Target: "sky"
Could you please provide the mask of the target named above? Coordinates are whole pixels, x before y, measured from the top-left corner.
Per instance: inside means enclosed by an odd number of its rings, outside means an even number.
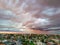
[[[1,27],[9,27],[13,27],[19,30],[21,28],[27,28],[25,27],[32,29],[39,29],[40,31],[41,28],[46,30],[47,27],[47,31],[49,28],[50,30],[52,26],[53,28],[57,26],[58,27],[60,27],[60,0],[7,0],[3,1],[5,0],[0,0],[0,23]],[[2,25],[3,25],[4,26],[2,26]],[[14,29],[13,28],[13,30],[14,30]]]

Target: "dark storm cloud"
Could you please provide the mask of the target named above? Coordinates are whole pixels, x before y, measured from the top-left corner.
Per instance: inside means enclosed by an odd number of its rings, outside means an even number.
[[[48,6],[56,7],[60,7],[60,0],[46,0]]]
[[[60,0],[37,0],[38,3],[46,6],[55,7],[60,7]]]

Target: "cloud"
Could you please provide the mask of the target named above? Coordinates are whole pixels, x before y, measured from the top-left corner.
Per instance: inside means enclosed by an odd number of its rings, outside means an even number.
[[[56,7],[60,7],[60,0],[46,0],[48,6]]]
[[[15,13],[13,14],[17,15],[15,17],[18,19],[13,18],[12,20],[16,22],[18,22],[18,24],[22,23],[22,25],[26,26],[30,28],[32,28],[32,27],[36,29],[44,28],[49,26],[53,26],[59,24],[60,24],[60,0],[14,0],[16,1],[12,0],[7,1],[9,0],[5,0],[5,2],[2,0],[0,1],[2,6],[0,6],[0,8],[3,7],[5,9],[10,11],[7,12],[10,14],[7,14],[6,12],[7,15],[12,14],[8,12],[11,11]],[[9,17],[10,20],[11,18],[13,15],[10,17],[11,16],[7,16],[6,18],[5,14],[4,12],[4,16],[0,15],[0,17],[4,18],[5,20],[5,18],[9,19],[7,17]],[[5,8],[4,7],[5,4]],[[2,18],[0,18],[0,19],[1,19]],[[18,26],[19,26],[20,25],[18,25]]]
[[[44,0],[41,1],[41,0],[40,1],[39,0],[37,0],[37,2],[34,4],[34,5],[30,5],[31,7],[28,6],[29,8],[26,9],[27,10],[27,12],[30,12],[32,16],[32,20],[29,21],[32,21],[33,19],[35,20],[38,20],[39,18],[46,18],[47,19],[48,17],[50,23],[48,23],[48,25],[45,23],[45,25],[43,25],[40,23],[41,22],[41,19],[38,24],[36,24],[33,22],[32,23],[29,22],[28,24],[25,25],[28,25],[28,27],[32,28],[32,27],[34,28],[35,27],[35,28],[45,28],[47,26],[47,27],[55,26],[57,25],[60,24],[59,20],[60,21],[60,18],[57,18],[57,17],[60,17],[59,14],[60,14],[60,8],[58,3],[60,2],[59,0],[57,0],[57,3],[56,0],[53,0],[53,1],[52,0],[47,0],[44,2]],[[33,13],[34,13],[34,11],[36,11],[35,14],[33,14],[31,13],[33,11]],[[39,5],[36,7],[36,5]],[[40,4],[39,2],[41,2]],[[37,4],[35,5],[35,4]],[[56,7],[56,6],[58,6]],[[42,22],[42,23],[44,23]],[[41,26],[43,26],[41,27]],[[51,1],[52,1],[52,2]],[[46,4],[46,5],[45,4]],[[35,18],[35,19],[34,18]],[[37,21],[38,22],[38,21]]]

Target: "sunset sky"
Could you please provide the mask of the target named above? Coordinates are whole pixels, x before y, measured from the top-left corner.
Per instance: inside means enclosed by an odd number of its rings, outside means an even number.
[[[31,30],[48,30],[53,33],[54,32],[55,34],[55,32],[60,34],[59,32],[60,30],[60,0],[0,0],[0,30],[11,30],[18,31],[16,30],[20,31],[24,31],[24,29],[29,28]],[[56,32],[57,29],[59,31]],[[54,30],[55,30],[55,31],[51,31]]]

